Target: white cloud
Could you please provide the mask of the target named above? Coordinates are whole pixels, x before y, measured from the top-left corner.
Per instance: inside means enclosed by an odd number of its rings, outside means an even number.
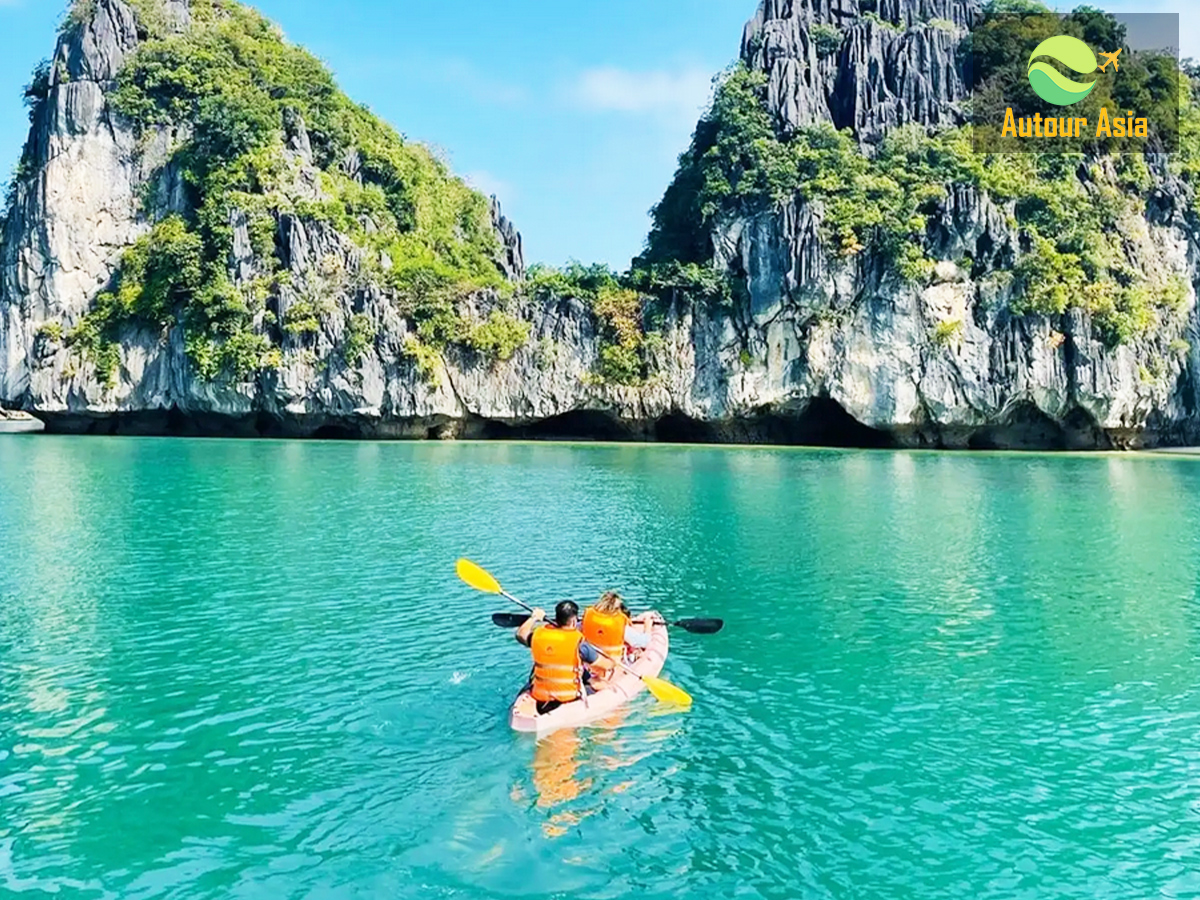
[[[568,93],[574,103],[588,110],[619,112],[633,114],[667,116],[694,122],[709,100],[712,86],[712,72],[697,68],[669,71],[637,72],[614,67],[602,67],[584,71],[570,87]]]
[[[510,201],[516,196],[517,192],[511,184],[483,170],[475,170],[462,176],[464,181],[474,189],[488,196],[495,196],[502,201]]]
[[[477,101],[490,105],[505,106],[516,106],[525,101],[528,95],[523,87],[507,83],[491,75],[482,72],[467,61],[460,59],[448,59],[435,66],[431,74],[434,79],[458,89]]]

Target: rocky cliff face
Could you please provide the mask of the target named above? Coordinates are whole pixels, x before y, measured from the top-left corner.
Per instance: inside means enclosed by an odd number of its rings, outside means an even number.
[[[63,33],[44,102],[39,105],[0,249],[0,404],[33,412],[53,429],[72,431],[394,437],[561,436],[902,446],[1100,448],[1193,442],[1200,438],[1195,372],[1200,335],[1196,314],[1197,235],[1189,186],[1160,172],[1136,245],[1146,264],[1184,275],[1188,287],[1183,312],[1149,335],[1112,349],[1098,339],[1086,315],[1018,316],[1009,313],[1011,283],[990,277],[1021,254],[1010,212],[977,191],[955,187],[928,223],[939,261],[933,279],[913,284],[881,276],[869,258],[836,259],[821,242],[821,210],[797,197],[765,211],[721,217],[712,229],[713,265],[744,279],[748,300],[730,310],[676,301],[665,311],[661,340],[648,352],[655,376],[637,387],[603,384],[593,376],[602,348],[596,316],[586,303],[569,297],[507,300],[485,290],[462,303],[462,314],[479,322],[500,305],[530,325],[529,338],[509,359],[495,362],[464,346],[449,344],[422,370],[406,347],[415,325],[391,292],[368,276],[362,247],[328,222],[296,213],[277,214],[275,243],[286,278],[276,278],[267,307],[278,319],[303,298],[318,294],[332,300],[313,331],[280,337],[280,358],[249,378],[201,378],[187,353],[183,325],[160,329],[129,325],[120,336],[119,364],[109,384],[63,340],[111,279],[123,251],[168,211],[186,211],[185,191],[171,170],[172,129],[159,126],[138,137],[111,105],[114,77],[140,43],[137,16],[123,0],[96,0],[81,24]],[[768,80],[768,104],[781,135],[822,121],[853,130],[868,149],[898,125],[957,125],[966,91],[955,51],[981,11],[976,0],[765,0],[744,33],[742,59]],[[322,189],[303,122],[284,125],[294,192],[319,201]],[[260,268],[248,219],[234,210],[228,275],[236,285],[249,285]],[[520,236],[493,202],[490,218],[503,247],[496,265],[514,283],[526,274]],[[353,363],[338,355],[354,319],[368,319],[373,340]],[[188,28],[187,0],[165,6],[171,28]],[[816,26],[837,27],[836,48],[818,45]]]
[[[728,381],[727,403],[736,409],[830,398],[855,419],[906,445],[1093,448],[1132,447],[1194,441],[1198,435],[1196,357],[1198,327],[1195,302],[1197,235],[1191,188],[1161,168],[1145,218],[1133,224],[1136,256],[1154,270],[1179,273],[1189,286],[1183,310],[1150,334],[1113,349],[1099,339],[1087,316],[1075,310],[1053,317],[1011,315],[1012,283],[997,278],[1021,252],[1012,214],[975,190],[953,188],[929,226],[940,262],[929,286],[904,285],[874,276],[868,265],[830,265],[820,245],[814,211],[798,200],[766,214],[721,223],[713,237],[719,265],[734,264],[747,274],[751,303],[744,325],[759,351],[752,367]],[[783,132],[824,120],[852,129],[868,145],[899,125],[957,125],[967,90],[956,58],[958,45],[982,14],[976,0],[765,0],[743,35],[743,60],[768,76],[770,106]],[[820,58],[809,30],[820,22],[837,24],[846,34],[836,53]],[[958,333],[952,340],[937,340],[939,324],[953,325]],[[972,273],[951,261],[972,258]]]
[[[934,126],[959,123],[960,105],[967,92],[956,51],[965,31],[980,17],[980,3],[968,0],[765,0],[744,30],[741,56],[749,67],[769,74],[769,103],[785,132],[820,122],[832,122],[839,128],[852,128],[862,141],[875,142],[893,127],[914,122]],[[836,52],[823,52],[811,29],[817,25],[831,26],[847,33]]]
[[[316,435],[320,434],[416,437],[461,433],[480,412],[506,419],[535,419],[556,414],[573,401],[560,396],[595,360],[590,318],[554,314],[560,307],[520,310],[535,326],[531,341],[565,339],[573,349],[535,367],[529,347],[510,366],[482,367],[469,353],[447,354],[430,376],[420,378],[402,346],[413,329],[384,290],[356,276],[362,269],[363,249],[326,223],[287,213],[278,216],[276,241],[285,273],[270,304],[279,320],[303,297],[320,293],[333,299],[316,332],[283,339],[282,363],[247,380],[201,378],[185,350],[185,328],[151,329],[129,325],[120,336],[120,361],[111,386],[64,339],[111,280],[123,252],[165,214],[185,211],[184,187],[170,160],[179,136],[163,126],[136,137],[132,124],[115,113],[110,102],[117,74],[140,44],[135,10],[121,0],[101,0],[86,6],[86,17],[61,35],[50,69],[47,97],[36,108],[23,168],[4,227],[0,265],[0,402],[29,410],[57,431]],[[302,121],[286,123],[287,156],[296,173],[292,191],[321,200],[320,177]],[[233,210],[229,274],[235,285],[247,286],[259,272],[247,217]],[[520,236],[493,198],[490,215],[502,249],[497,265],[509,279],[520,280],[526,271]],[[354,366],[337,358],[354,315],[367,315],[376,339]],[[188,28],[188,0],[173,0],[164,7],[170,29]],[[494,304],[495,296],[484,292],[469,304],[483,316]]]

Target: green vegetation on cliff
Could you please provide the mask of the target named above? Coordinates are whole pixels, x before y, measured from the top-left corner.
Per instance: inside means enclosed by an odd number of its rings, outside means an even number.
[[[272,321],[263,304],[278,267],[279,218],[286,214],[332,226],[364,249],[362,274],[395,295],[426,340],[438,347],[453,339],[495,356],[510,353],[517,331],[507,319],[491,319],[474,334],[455,312],[455,300],[478,289],[507,289],[496,263],[499,247],[484,197],[470,189],[424,146],[407,141],[363,107],[352,103],[337,87],[328,71],[309,53],[286,42],[277,28],[257,13],[231,0],[192,0],[190,28],[171,32],[153,0],[136,3],[140,25],[149,36],[119,74],[112,107],[140,133],[164,126],[183,136],[171,158],[186,187],[187,210],[163,219],[123,257],[117,277],[70,339],[105,365],[113,364],[107,348],[127,321],[154,326],[184,325],[189,355],[206,378],[225,370],[241,378],[281,360],[276,344],[262,332]],[[259,279],[253,284],[232,284],[228,273],[237,216],[246,218]],[[297,156],[284,148],[302,146],[305,135],[320,176],[319,193],[297,188]],[[314,302],[276,325],[292,336],[314,330],[323,308]],[[361,327],[349,331],[346,361],[359,359],[366,339]],[[79,0],[65,27],[80,27],[92,12],[86,0]]]
[[[647,328],[645,319],[649,298],[637,290],[630,276],[620,276],[605,264],[584,265],[574,262],[562,270],[540,265],[531,267],[527,289],[536,297],[547,299],[553,297],[573,297],[586,303],[596,318],[599,328],[599,359],[593,376],[598,383],[625,385],[641,385],[652,377],[654,372],[649,353],[656,343],[662,341],[661,335]]]
[[[149,184],[144,194],[151,231],[126,251],[115,276],[84,319],[64,336],[113,383],[119,359],[116,343],[129,324],[163,330],[182,325],[188,354],[206,379],[224,372],[243,379],[283,361],[282,348],[311,340],[337,308],[331,297],[367,285],[381,288],[414,327],[402,349],[423,377],[435,380],[442,351],[451,345],[492,360],[506,360],[529,341],[530,327],[507,308],[491,309],[481,321],[464,317],[460,300],[481,289],[511,295],[495,261],[500,250],[484,198],[467,187],[429,150],[404,138],[341,92],[326,69],[261,16],[231,0],[192,0],[190,27],[171,30],[155,0],[136,0],[144,41],[119,74],[110,98],[114,111],[149,141],[169,131],[177,140],[163,175],[181,179],[185,202],[162,205],[163,184]],[[814,210],[832,263],[861,265],[878,277],[922,285],[933,276],[952,191],[996,206],[1012,233],[1015,252],[1001,258],[953,260],[980,277],[999,267],[1011,271],[1009,305],[1014,314],[1056,314],[1082,307],[1112,344],[1142,335],[1184,303],[1186,285],[1146,266],[1133,243],[1146,227],[1145,199],[1168,172],[1161,158],[1078,153],[978,154],[970,127],[931,132],[915,125],[893,130],[879,146],[863,151],[850,132],[819,125],[784,133],[769,111],[766,77],[739,64],[718,78],[714,97],[654,214],[645,252],[623,276],[603,266],[532,270],[525,297],[574,296],[588,304],[598,323],[601,347],[596,379],[635,386],[653,377],[656,316],[676,297],[731,309],[746,299],[746,272],[714,268],[713,235],[726,223],[801,199]],[[1160,61],[1131,60],[1128,76],[1097,89],[1098,102],[1120,106],[1158,102],[1164,83],[1185,97],[1180,154],[1170,164],[1175,174],[1194,184],[1200,177],[1200,118],[1190,84]],[[280,304],[287,244],[280,224],[290,218],[349,239],[361,252],[354,271],[322,271],[327,284]],[[989,3],[989,16],[971,38],[977,87],[1011,81],[1043,31],[1012,32],[989,26],[1002,13],[1036,7],[1032,0]],[[346,318],[336,358],[353,367],[376,342],[375,325],[361,313]],[[1074,14],[1069,27],[1094,44],[1123,38],[1110,17],[1085,8]],[[253,252],[251,279],[232,278],[235,233],[244,224]],[[48,97],[55,73],[45,64],[37,69],[25,95],[33,113]],[[821,55],[836,53],[846,31],[818,24],[811,32]],[[94,2],[78,0],[64,27],[82,28],[94,11]]]
[[[849,132],[839,132],[830,125],[812,126],[786,138],[777,135],[767,104],[765,75],[738,65],[721,76],[711,107],[697,127],[691,146],[682,156],[676,177],[653,212],[653,226],[641,265],[660,268],[670,263],[703,265],[713,258],[712,233],[722,219],[757,214],[799,197],[822,208],[823,237],[843,256],[852,256],[868,248],[880,251],[908,278],[926,277],[933,269],[923,250],[927,217],[945,196],[945,184],[970,169],[982,178],[967,141],[960,132],[931,137],[918,130],[906,129],[888,141],[876,157],[865,156]]]
[[[1129,240],[1145,230],[1145,195],[1155,177],[1143,155],[1105,156],[1063,153],[977,154],[970,126],[931,133],[918,125],[896,129],[872,152],[864,152],[851,132],[820,124],[781,136],[769,111],[766,76],[739,64],[719,76],[710,108],[700,121],[673,180],[655,210],[646,249],[621,284],[659,298],[681,295],[730,305],[745,297],[745,273],[715,271],[713,234],[723,222],[766,212],[799,197],[818,211],[822,238],[834,260],[870,259],[880,272],[910,282],[925,283],[934,272],[935,224],[945,214],[951,190],[964,187],[1000,206],[1015,234],[1020,257],[1013,261],[1013,312],[1058,315],[1075,306],[1086,310],[1110,345],[1131,340],[1183,306],[1187,287],[1176,277],[1145,269]],[[1139,60],[1130,79],[1100,98],[1104,104],[1161,102],[1163,87],[1179,84],[1161,59]],[[1003,78],[1019,56],[1024,62],[1041,37],[1037,29],[1005,45],[1009,33],[992,28],[981,41],[979,78]],[[1111,18],[1083,8],[1070,26],[1094,42],[1125,37]],[[628,380],[636,357],[609,331],[610,380]],[[1181,126],[1185,141],[1200,147],[1200,117],[1189,97]],[[1031,4],[993,3],[989,16],[1045,9]],[[814,30],[824,52],[834,52],[840,33],[826,26]],[[1185,176],[1192,164],[1200,174],[1200,155],[1183,152],[1179,157]],[[982,275],[993,261],[953,260]]]
[[[823,241],[836,260],[868,254],[901,279],[920,283],[932,276],[935,222],[945,214],[950,189],[966,186],[1004,209],[1020,248],[1013,310],[1017,313],[1059,314],[1074,306],[1086,310],[1109,343],[1120,343],[1148,330],[1183,302],[1179,280],[1142,268],[1130,241],[1145,228],[1145,195],[1155,176],[1142,155],[1105,156],[1075,152],[988,154],[974,152],[970,126],[930,133],[918,125],[896,129],[873,152],[864,152],[850,132],[819,124],[784,135],[777,130],[768,106],[766,77],[739,64],[719,77],[711,107],[699,123],[670,186],[653,212],[653,225],[645,254],[637,262],[643,280],[671,268],[710,267],[714,256],[713,233],[724,222],[765,212],[798,198],[817,210]],[[1105,104],[1142,102],[1167,90],[1189,92],[1162,60],[1140,61],[1134,75]],[[977,75],[1001,77],[1021,53],[1026,62],[1038,35],[1003,44],[1010,32],[986,32],[980,43],[987,70]],[[1077,25],[1080,33],[1099,40],[1101,30],[1114,28],[1111,18],[1082,9]],[[1200,145],[1195,103],[1188,97],[1183,119],[1184,151]],[[1181,168],[1194,176],[1197,157],[1185,151]]]

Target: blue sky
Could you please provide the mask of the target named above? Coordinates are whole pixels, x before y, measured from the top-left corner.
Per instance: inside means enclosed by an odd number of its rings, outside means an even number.
[[[709,94],[711,77],[735,59],[744,22],[753,14],[757,0],[577,0],[573,2],[444,0],[261,0],[253,4],[282,26],[290,39],[309,48],[333,69],[346,93],[367,104],[409,137],[440,147],[456,171],[488,193],[496,193],[524,236],[527,259],[560,264],[571,258],[607,262],[622,270],[641,247],[648,228],[648,209],[660,198]],[[28,126],[19,94],[37,60],[50,55],[64,0],[0,0],[0,171],[8,171],[16,162]],[[1200,57],[1200,15],[1190,9],[1196,0],[1146,0],[1103,3],[1092,3],[1111,11],[1182,13],[1183,54]]]

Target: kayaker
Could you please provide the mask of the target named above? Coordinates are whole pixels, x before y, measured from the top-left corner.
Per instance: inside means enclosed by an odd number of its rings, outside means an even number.
[[[531,650],[534,664],[531,680],[527,688],[537,702],[538,715],[546,714],[561,705],[597,691],[590,683],[591,675],[587,667],[591,667],[599,677],[611,671],[614,664],[602,656],[592,644],[588,643],[578,629],[579,613],[577,604],[568,600],[556,604],[554,624],[545,623],[545,610],[533,609],[529,619],[516,632],[517,641]]]
[[[607,591],[584,614],[582,628],[584,639],[603,652],[616,659],[622,659],[626,654],[626,648],[643,649],[648,645],[655,614],[648,612],[639,617],[636,622],[632,619],[621,595],[615,591]]]

